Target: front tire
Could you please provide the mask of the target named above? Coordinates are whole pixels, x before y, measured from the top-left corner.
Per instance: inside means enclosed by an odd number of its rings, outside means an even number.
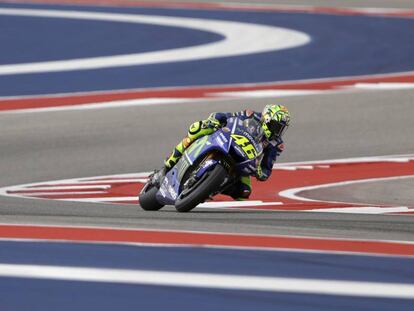
[[[193,209],[199,204],[203,202],[213,193],[217,191],[227,175],[227,170],[220,164],[218,164],[209,172],[204,173],[209,175],[204,179],[203,177],[201,183],[196,183],[193,187],[195,189],[189,189],[190,193],[182,199],[177,199],[175,207],[178,212],[187,212]]]
[[[148,189],[147,189],[139,194],[139,203],[142,209],[146,211],[156,211],[160,209],[164,206],[157,201],[156,196],[157,191],[158,193],[158,189],[154,186],[149,186]]]

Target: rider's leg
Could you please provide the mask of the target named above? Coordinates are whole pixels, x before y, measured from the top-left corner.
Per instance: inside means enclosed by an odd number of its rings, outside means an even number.
[[[186,137],[176,146],[170,156],[165,160],[164,164],[167,170],[171,169],[179,160],[187,148],[197,139],[202,136],[211,134],[216,130],[213,128],[206,128],[201,125],[203,125],[202,121],[197,121],[191,125],[188,132]]]
[[[173,167],[178,161],[181,157],[186,149],[190,146],[192,142],[190,138],[187,135],[174,149],[170,156],[165,160],[164,164],[167,169],[169,169]]]

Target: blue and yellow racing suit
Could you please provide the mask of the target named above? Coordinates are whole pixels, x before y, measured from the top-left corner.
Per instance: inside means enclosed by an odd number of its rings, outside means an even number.
[[[219,112],[213,113],[205,120],[196,122],[191,125],[186,136],[175,148],[170,156],[166,159],[165,164],[166,168],[169,169],[175,165],[181,157],[185,150],[197,139],[202,136],[211,134],[219,128],[226,125],[228,117],[238,117],[244,120],[248,118],[253,118],[260,122],[262,117],[261,113],[255,112],[251,110],[245,110],[243,111],[231,113],[232,112]],[[279,138],[273,141],[270,141],[263,137],[263,157],[259,168],[256,173],[256,178],[261,181],[267,180],[271,175],[274,162],[284,149],[283,139]],[[247,199],[250,195],[252,191],[250,176],[240,176],[240,180],[235,185],[235,186],[224,194],[228,195],[235,199]]]

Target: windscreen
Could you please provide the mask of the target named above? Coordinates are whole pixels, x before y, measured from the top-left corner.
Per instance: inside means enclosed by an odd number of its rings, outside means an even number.
[[[244,130],[251,135],[251,136],[256,142],[260,142],[262,138],[263,134],[263,130],[259,122],[252,118],[250,118],[245,120],[244,119],[243,124]]]

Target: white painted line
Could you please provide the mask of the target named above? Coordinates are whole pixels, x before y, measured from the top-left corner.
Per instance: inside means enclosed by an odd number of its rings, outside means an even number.
[[[142,99],[136,99],[126,100],[112,101],[93,103],[51,107],[23,109],[19,109],[11,110],[0,111],[0,113],[5,114],[18,114],[22,113],[45,112],[53,112],[66,111],[85,110],[111,108],[142,106],[153,105],[172,104],[192,102],[194,101],[193,99],[179,98],[146,98]]]
[[[98,186],[102,186],[106,185],[109,187],[113,184],[134,183],[146,183],[148,180],[148,178],[128,178],[122,179],[118,178],[120,179],[115,179],[95,180],[80,180],[76,183],[74,183],[71,185],[68,184],[68,187],[78,187],[78,185],[92,185],[89,187],[93,188],[93,185]]]
[[[409,175],[407,176],[399,176],[379,178],[363,179],[346,181],[333,183],[324,184],[304,187],[288,189],[283,191],[279,192],[279,196],[285,197],[294,200],[298,200],[310,202],[340,203],[354,204],[356,203],[350,202],[336,201],[320,200],[305,198],[298,195],[298,193],[305,191],[316,190],[333,187],[343,186],[356,184],[363,183],[371,183],[376,182],[396,180],[400,180],[414,178],[414,175]],[[359,204],[364,204],[363,202]]]
[[[216,208],[233,207],[256,206],[264,206],[279,205],[283,205],[283,203],[281,202],[273,202],[253,201],[218,201],[216,202],[208,202],[200,204],[196,207],[211,208]]]
[[[35,192],[30,192],[12,193],[11,195],[15,196],[30,197],[47,196],[66,195],[78,195],[97,194],[104,194],[107,192],[103,191],[86,191],[82,192],[78,191],[79,192],[74,191],[72,192],[39,192],[33,193]]]
[[[62,183],[58,181],[55,183],[44,184],[46,183],[36,184],[32,186],[28,186],[13,190],[13,191],[26,190],[30,191],[31,190],[38,190],[43,189],[48,190],[48,189],[52,190],[67,189],[84,189],[91,188],[89,189],[98,188],[107,189],[111,187],[112,184],[123,183],[145,183],[149,180],[147,178],[143,179],[144,178],[130,178],[126,179],[119,179],[96,181],[84,181],[80,180],[76,183]]]
[[[298,169],[309,170],[315,169],[314,168],[314,166],[308,165],[299,165],[295,167]]]
[[[88,202],[98,202],[103,203],[107,202],[108,203],[112,202],[125,201],[133,201],[136,203],[138,203],[138,194],[137,192],[137,196],[127,197],[107,197],[87,198],[75,198],[59,199],[62,201],[66,201],[83,202],[87,203]]]
[[[110,184],[123,183],[145,183],[149,180],[146,178],[127,178],[125,179],[109,179],[101,181],[97,180],[98,181],[80,181],[80,184],[84,185],[89,184],[106,183]]]
[[[402,163],[408,163],[410,161],[414,159],[410,158],[412,159],[406,158],[391,158],[386,160],[385,161],[385,162],[389,162]]]
[[[325,90],[321,91],[309,90],[255,90],[251,91],[243,91],[227,92],[209,93],[209,96],[220,97],[224,97],[247,98],[256,98],[277,97],[297,96],[306,95],[310,95],[321,94],[326,92]]]
[[[414,154],[404,154],[400,155],[392,155],[372,156],[360,157],[348,158],[336,159],[320,160],[316,160],[296,162],[292,162],[276,163],[273,167],[275,170],[281,167],[290,166],[304,165],[311,164],[309,165],[327,164],[337,164],[354,163],[358,163],[362,162],[366,163],[385,162],[408,162],[414,160]]]
[[[392,90],[409,89],[413,89],[414,87],[414,83],[358,83],[353,86],[353,87],[358,89],[379,90]]]
[[[104,268],[61,267],[57,266],[0,264],[0,277],[7,277],[31,279],[66,280],[70,281],[133,284],[184,287],[211,288],[229,290],[240,290],[315,294],[349,296],[409,299],[414,299],[414,284],[349,281],[291,278],[236,275],[227,275],[203,273],[172,272],[145,270],[112,269]]]
[[[106,56],[89,58],[44,62],[4,65],[0,65],[0,75],[6,75],[65,71],[143,65],[195,60],[243,55],[267,52],[295,47],[307,44],[312,40],[307,34],[294,30],[278,27],[230,21],[189,18],[183,17],[129,14],[124,14],[78,11],[17,9],[0,8],[0,15],[71,19],[143,24],[157,25],[192,29],[220,34],[224,39],[215,42],[193,47],[186,47],[167,50],[123,55]]]
[[[275,166],[274,169],[276,170],[280,170],[295,171],[297,170],[296,166]]]
[[[49,186],[38,186],[28,187],[24,189],[21,190],[24,191],[28,192],[32,191],[49,190],[71,190],[90,189],[108,189],[112,186],[108,185],[83,185],[63,186],[57,186],[51,185]]]
[[[138,173],[131,173],[119,174],[107,175],[92,177],[86,177],[77,179],[75,180],[88,181],[100,181],[109,179],[120,178],[125,178],[123,179],[130,178],[136,178],[147,177],[152,173],[150,172],[140,172]]]
[[[305,170],[310,170],[314,169],[314,166],[308,165],[299,165],[295,166],[278,166],[274,169],[281,170],[290,170],[292,171],[300,169]]]
[[[339,213],[348,213],[369,214],[377,214],[392,213],[407,212],[414,211],[414,209],[406,207],[378,207],[372,206],[370,207],[358,207],[342,208],[338,208],[318,209],[308,210],[308,212]]]
[[[413,10],[409,9],[389,8],[368,8],[352,7],[352,11],[353,10],[357,12],[372,14],[391,14],[389,13],[399,14],[414,13]]]

